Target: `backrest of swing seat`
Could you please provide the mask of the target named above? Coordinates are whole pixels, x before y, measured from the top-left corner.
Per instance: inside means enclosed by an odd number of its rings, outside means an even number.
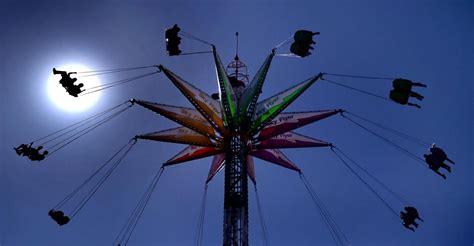
[[[412,82],[410,80],[402,79],[394,79],[392,83],[394,88],[400,90],[410,91],[412,88]]]
[[[293,37],[295,41],[300,42],[311,42],[313,35],[314,34],[310,31],[306,30],[297,30],[299,31],[295,32],[294,37]]]

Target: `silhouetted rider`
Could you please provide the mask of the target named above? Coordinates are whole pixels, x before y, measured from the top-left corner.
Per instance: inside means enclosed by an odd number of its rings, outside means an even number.
[[[416,208],[414,207],[409,206],[404,208],[407,213],[412,216],[416,219],[417,219],[423,222],[423,218],[422,220],[419,216],[419,214]]]
[[[61,226],[67,224],[70,220],[70,218],[69,217],[64,215],[64,212],[58,210],[58,211],[51,209],[48,213],[48,214],[57,224]]]
[[[57,70],[54,67],[53,69],[53,74],[60,74],[61,76],[61,78],[59,82],[63,87],[67,89],[75,84],[73,83],[77,81],[77,78],[71,78],[72,73],[73,74],[76,74],[76,72],[69,72]]]
[[[39,146],[36,148],[30,147],[27,152],[26,154],[29,159],[33,161],[40,161],[45,159],[45,158],[48,153],[48,151],[43,151],[43,153],[39,153],[41,152],[39,151],[43,149],[43,146]]]
[[[77,85],[73,85],[68,88],[67,87],[67,92],[71,95],[75,97],[78,97],[78,93],[79,94],[84,91],[86,91],[81,88],[84,86],[83,83],[81,83]]]
[[[432,154],[427,155],[427,154],[424,155],[425,158],[425,162],[428,164],[430,169],[431,169],[439,175],[446,179],[446,176],[438,171],[440,170],[438,169],[442,168],[446,169],[449,172],[451,172],[451,170],[450,166],[447,165],[442,162]]]
[[[419,214],[416,208],[409,206],[408,206],[404,208],[406,210],[400,212],[400,217],[402,220],[402,225],[408,229],[414,231],[415,231],[414,228],[411,227],[411,225],[414,225],[417,229],[418,225],[415,220],[417,219],[421,221],[423,221],[419,216]]]
[[[31,144],[26,145],[28,144],[21,144],[17,147],[14,147],[14,149],[17,155],[24,156],[26,156],[28,151],[31,147],[33,143],[29,143]]]
[[[399,78],[392,81],[393,88],[390,92],[390,99],[391,99],[396,102],[403,105],[415,106],[416,107],[421,108],[418,104],[410,103],[408,101],[410,96],[420,101],[424,99],[424,97],[420,94],[411,90],[413,86],[424,87],[428,87],[424,84],[410,81],[411,80],[401,79]]]
[[[446,160],[451,163],[454,164],[455,164],[455,162],[449,159],[447,155],[442,149],[438,147],[433,143],[429,150],[433,155],[441,161],[444,162]]]
[[[413,231],[414,233],[415,229],[410,226],[413,225],[417,228],[418,227],[418,223],[415,222],[415,218],[410,214],[406,212],[402,211],[400,213],[400,217],[402,220],[402,225],[406,228]]]
[[[390,99],[402,105],[406,105],[413,106],[419,108],[421,108],[421,106],[417,104],[408,102],[410,96],[410,92],[397,90],[396,89],[392,89],[389,95]]]

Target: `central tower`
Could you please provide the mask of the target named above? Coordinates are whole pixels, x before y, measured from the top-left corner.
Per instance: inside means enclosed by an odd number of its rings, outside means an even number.
[[[229,129],[230,136],[226,140],[224,144],[225,148],[225,165],[224,197],[223,246],[248,246],[248,176],[247,157],[249,153],[249,149],[248,145],[249,141],[248,136],[242,131],[240,121]],[[240,61],[237,54],[233,60],[227,67],[226,72],[230,82],[234,90],[238,105],[242,94],[248,81],[248,75],[246,65]]]
[[[229,138],[225,145],[230,147],[226,147],[225,158],[225,179],[224,210],[224,234],[224,241],[223,245],[228,246],[244,246],[248,245],[248,191],[247,162],[246,158],[248,150],[243,138],[237,133]]]

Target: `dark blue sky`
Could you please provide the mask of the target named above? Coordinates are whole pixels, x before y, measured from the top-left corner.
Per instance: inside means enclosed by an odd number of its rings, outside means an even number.
[[[425,97],[420,110],[391,103],[321,82],[316,83],[287,110],[294,111],[343,108],[443,147],[456,163],[446,181],[404,155],[338,116],[302,128],[297,132],[334,143],[417,207],[425,221],[415,233],[404,229],[398,220],[350,173],[342,166],[328,149],[308,149],[284,151],[303,171],[353,245],[470,245],[474,244],[473,147],[473,37],[474,9],[472,1],[240,1],[234,3],[213,1],[14,1],[3,0],[0,4],[0,64],[1,102],[0,237],[0,245],[110,245],[159,166],[185,146],[154,142],[140,142],[82,212],[67,226],[59,227],[47,216],[46,212],[134,135],[174,127],[174,123],[137,106],[42,162],[34,163],[17,157],[11,148],[78,121],[132,97],[161,103],[190,106],[184,96],[161,74],[134,83],[104,91],[98,104],[87,112],[71,114],[58,109],[48,98],[45,85],[53,67],[71,63],[80,63],[96,69],[162,64],[209,93],[217,91],[215,73],[210,55],[174,57],[165,56],[164,29],[177,23],[185,30],[215,43],[224,62],[230,61],[234,54],[234,32],[240,31],[240,57],[248,66],[251,77],[273,46],[302,28],[321,32],[314,55],[304,59],[275,58],[264,86],[262,99],[320,72],[405,77],[428,84],[428,88],[419,90]],[[129,245],[189,245],[193,242],[203,187],[210,163],[210,158],[167,168]],[[296,173],[261,161],[256,161],[257,180],[271,245],[333,245],[332,240]],[[209,186],[204,237],[204,245],[220,245],[222,239],[223,177],[220,173]],[[250,191],[250,241],[252,245],[262,245],[254,194]],[[389,93],[390,81],[338,80],[381,94]],[[205,46],[183,38],[183,50],[203,50]],[[421,156],[427,149],[399,141],[414,152]]]

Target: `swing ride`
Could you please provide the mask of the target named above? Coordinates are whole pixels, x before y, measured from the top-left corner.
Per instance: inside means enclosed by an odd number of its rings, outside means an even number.
[[[236,56],[228,66],[224,66],[214,45],[182,30],[176,24],[165,32],[167,53],[172,56],[212,53],[217,77],[218,93],[210,95],[183,79],[163,65],[155,65],[88,71],[63,71],[53,68],[53,73],[70,96],[79,97],[136,81],[162,72],[195,108],[188,108],[134,99],[128,100],[113,107],[26,144],[22,144],[14,148],[17,154],[33,161],[42,161],[102,125],[114,119],[134,106],[139,106],[162,116],[182,126],[135,136],[62,200],[49,211],[48,215],[60,226],[69,224],[111,175],[139,140],[146,140],[184,144],[188,146],[163,164],[152,180],[115,240],[115,245],[127,245],[166,167],[213,156],[202,200],[196,244],[201,245],[207,190],[207,185],[222,169],[224,173],[224,198],[223,245],[249,245],[248,180],[252,182],[257,195],[256,199],[265,245],[269,242],[257,190],[254,163],[255,158],[283,167],[298,173],[305,187],[337,245],[348,245],[349,241],[299,167],[288,158],[280,149],[317,147],[329,149],[351,173],[359,179],[395,216],[400,218],[403,226],[413,231],[420,225],[415,220],[423,221],[417,209],[396,192],[391,189],[333,143],[296,133],[294,130],[315,122],[337,115],[380,139],[392,147],[446,179],[446,175],[439,172],[440,167],[451,173],[451,167],[444,162],[454,163],[441,148],[386,126],[344,109],[333,109],[299,112],[285,112],[283,111],[316,82],[326,82],[398,104],[420,108],[420,105],[408,102],[409,97],[422,101],[423,96],[413,91],[413,87],[428,87],[424,84],[406,79],[329,73],[321,72],[269,98],[258,101],[268,72],[274,57],[308,57],[316,43],[312,38],[321,33],[298,29],[290,39],[284,41],[273,48],[250,81],[246,66],[238,57],[238,35]],[[393,87],[388,97],[363,90],[335,81],[341,77],[364,80],[369,79],[391,81]],[[119,73],[123,74],[143,70],[143,74],[87,88],[80,82],[81,78]],[[424,147],[429,147],[429,153],[423,158],[379,132],[391,134]],[[212,50],[183,53],[180,49],[181,39],[179,35],[208,45]],[[382,189],[404,206],[402,212],[397,212],[401,207],[389,203],[386,196],[376,189]],[[291,43],[290,54],[276,52]]]

